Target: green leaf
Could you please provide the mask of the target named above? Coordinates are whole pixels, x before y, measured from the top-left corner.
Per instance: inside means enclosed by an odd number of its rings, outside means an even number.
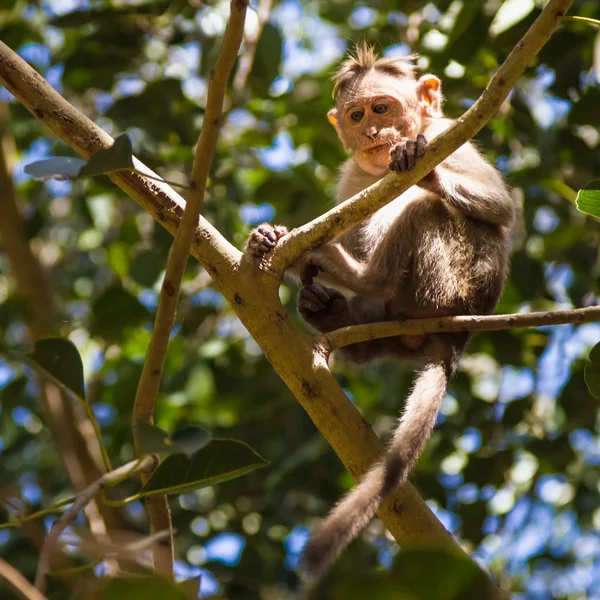
[[[48,179],[52,178],[59,179],[74,179],[78,177],[81,169],[87,163],[82,159],[71,157],[54,157],[34,162],[24,166],[24,172],[36,178],[43,179]]]
[[[576,207],[582,212],[600,219],[600,180],[596,180],[587,185],[585,189],[579,190],[576,200]],[[591,188],[592,185],[595,189]]]
[[[102,149],[95,153],[79,171],[79,177],[100,175],[111,172],[125,169],[130,170],[134,170],[133,157],[133,151],[131,141],[127,134],[121,134],[115,140],[113,144],[110,148]]]
[[[74,394],[81,399],[85,401],[83,366],[81,357],[75,345],[70,340],[59,338],[50,338],[36,342],[32,353],[26,355],[23,361],[37,372],[51,379],[62,388]]]
[[[138,577],[127,579],[122,577],[111,579],[102,592],[100,597],[104,600],[186,600],[187,596],[183,590],[178,589],[177,585],[157,576],[151,577]]]
[[[140,419],[136,419],[136,425],[138,432],[141,454],[183,454],[190,457],[203,448],[211,441],[211,435],[209,431],[203,428],[196,426],[188,427],[177,432],[171,436],[163,430]]]
[[[596,399],[600,400],[600,342],[591,350],[589,357],[591,363],[586,365],[584,371],[584,378],[591,395]]]
[[[163,461],[140,492],[141,496],[147,496],[163,494],[174,494],[197,489],[224,482],[246,474],[258,468],[266,467],[269,463],[246,444],[240,441],[225,439],[214,439],[206,447],[196,453],[190,458],[180,454],[170,456]]]
[[[120,339],[124,328],[139,325],[150,317],[147,309],[140,303],[138,299],[119,285],[115,285],[105,290],[103,294],[95,301],[92,307],[93,318],[90,328],[91,335],[99,335],[109,339]]]

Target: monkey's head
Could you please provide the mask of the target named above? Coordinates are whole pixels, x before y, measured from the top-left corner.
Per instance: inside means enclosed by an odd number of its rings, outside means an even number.
[[[333,77],[335,84],[333,94],[337,106],[328,112],[329,121],[334,125],[345,148],[353,153],[354,159],[364,171],[373,175],[383,175],[387,170],[390,160],[390,150],[403,139],[414,138],[423,130],[424,120],[441,117],[442,94],[440,80],[432,75],[425,75],[417,80],[412,62],[415,57],[397,58],[379,58],[370,45],[357,46],[355,56],[346,59]]]

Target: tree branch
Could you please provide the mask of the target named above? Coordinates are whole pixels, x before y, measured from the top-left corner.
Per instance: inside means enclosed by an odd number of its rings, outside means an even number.
[[[192,186],[180,224],[168,256],[164,278],[159,297],[157,311],[151,338],[135,398],[132,417],[135,447],[139,455],[140,442],[137,427],[138,419],[153,424],[155,406],[169,343],[169,338],[175,322],[182,280],[188,260],[206,188],[207,181],[214,154],[222,120],[223,104],[227,83],[242,40],[248,0],[233,0],[230,4],[230,15],[219,56],[210,76],[206,109],[201,133],[196,149],[192,172]],[[149,497],[146,503],[152,534],[165,529],[172,530],[167,495]],[[158,572],[171,577],[173,562],[173,542],[171,534],[168,541],[162,540],[154,555],[155,562]]]
[[[54,552],[58,543],[58,539],[67,527],[75,521],[80,511],[86,507],[96,496],[105,487],[118,483],[138,473],[148,473],[156,469],[157,461],[154,456],[150,455],[126,464],[110,472],[104,474],[84,490],[78,494],[73,504],[61,517],[54,521],[41,550],[35,580],[35,587],[43,593],[46,586],[46,577],[50,570]]]
[[[427,151],[424,157],[418,160],[414,169],[400,174],[392,173],[309,223],[292,231],[278,242],[270,261],[270,269],[280,275],[305,252],[333,239],[359,223],[419,181],[439,164],[480,131],[494,115],[532,59],[544,46],[574,0],[550,0],[541,13],[495,74],[481,96],[465,114],[454,122],[449,128],[427,144]]]
[[[494,331],[564,324],[577,324],[600,321],[600,306],[569,310],[478,316],[480,315],[440,317],[417,319],[411,319],[404,321],[379,322],[346,327],[318,336],[318,343],[324,347],[327,352],[349,345],[392,336],[450,332]]]
[[[26,600],[47,600],[47,598],[37,589],[18,571],[4,560],[0,558],[0,578],[5,580],[8,584]]]

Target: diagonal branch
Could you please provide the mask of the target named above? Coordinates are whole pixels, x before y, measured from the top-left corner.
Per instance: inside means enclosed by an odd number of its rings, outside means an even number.
[[[379,322],[345,327],[319,336],[318,341],[328,352],[349,345],[397,335],[415,335],[433,333],[458,332],[493,331],[565,324],[577,324],[600,321],[600,306],[579,309],[515,314],[456,316],[434,318],[412,319],[404,321]]]
[[[465,114],[454,122],[451,126],[428,144],[425,156],[419,160],[413,170],[402,174],[390,173],[382,179],[309,223],[292,231],[280,241],[274,251],[270,264],[271,269],[281,274],[306,251],[333,239],[359,223],[418,182],[439,164],[475,135],[489,122],[527,67],[532,58],[538,53],[558,26],[573,0],[550,0],[541,13],[495,74],[481,96]]]
[[[7,562],[0,558],[0,579],[4,579],[23,598],[26,600],[47,600],[47,598],[37,589],[18,571]]]
[[[132,417],[135,447],[138,455],[140,444],[137,422],[141,421],[153,423],[154,411],[170,337],[176,318],[182,280],[188,260],[206,188],[210,168],[212,164],[222,120],[223,104],[227,83],[242,40],[248,0],[233,0],[230,5],[230,15],[219,56],[214,67],[211,71],[205,115],[192,170],[192,188],[168,257],[152,334],[135,398]],[[146,503],[152,533],[163,530],[172,530],[167,495],[150,497]],[[167,541],[160,541],[161,547],[170,552],[155,552],[155,563],[160,573],[171,575],[173,562],[173,541],[171,535]]]

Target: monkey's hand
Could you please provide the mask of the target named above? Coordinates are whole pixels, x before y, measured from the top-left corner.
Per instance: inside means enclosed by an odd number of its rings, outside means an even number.
[[[263,223],[252,231],[246,243],[245,252],[258,262],[266,255],[270,253],[275,247],[279,239],[288,233],[288,229],[283,226],[279,225],[274,226],[267,223]]]
[[[301,289],[298,299],[298,310],[305,321],[321,332],[325,333],[350,324],[349,320],[350,314],[347,300],[345,296],[335,289],[329,288],[319,283],[313,283]]]
[[[403,172],[411,170],[415,167],[417,158],[424,157],[427,141],[424,135],[419,134],[415,140],[407,139],[397,144],[390,152],[390,159],[389,170],[396,172]]]

